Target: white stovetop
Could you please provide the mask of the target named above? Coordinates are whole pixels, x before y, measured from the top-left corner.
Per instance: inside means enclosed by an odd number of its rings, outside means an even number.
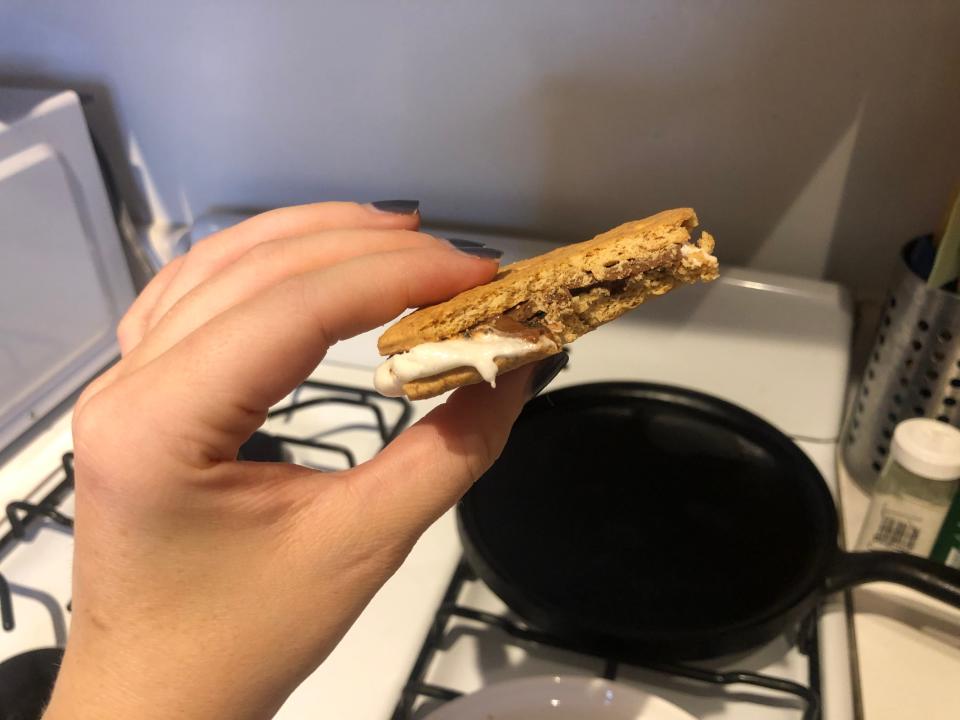
[[[573,348],[570,366],[555,382],[554,386],[613,379],[653,380],[696,388],[732,400],[763,416],[795,438],[821,470],[831,488],[835,489],[834,453],[840,422],[847,371],[851,318],[845,296],[834,285],[726,268],[720,281],[708,286],[681,289],[578,341]],[[371,720],[389,718],[460,554],[453,516],[449,512],[427,531],[400,570],[388,581],[327,661],[288,699],[277,719],[332,718],[339,720]],[[821,622],[826,720],[845,720],[853,716],[845,613],[837,598]],[[372,368],[377,362],[374,332],[335,346],[313,378],[369,388]],[[63,421],[45,437],[50,452],[24,452],[0,468],[0,495],[5,496],[27,467],[51,472],[61,451],[70,445],[68,427]],[[505,262],[550,246],[529,241],[515,242],[498,238],[492,242],[506,251]],[[766,708],[751,716],[749,709],[737,714],[737,718],[796,718],[797,711]],[[791,657],[769,657],[765,664],[776,671],[791,670]],[[414,421],[441,400],[414,403]],[[719,718],[723,714],[713,703],[698,713],[703,718]]]

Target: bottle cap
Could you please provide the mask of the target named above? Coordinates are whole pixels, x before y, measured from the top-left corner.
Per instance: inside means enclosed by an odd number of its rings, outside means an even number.
[[[925,478],[948,481],[960,477],[960,429],[930,418],[915,418],[901,422],[896,426],[891,443],[891,458],[908,471]]]

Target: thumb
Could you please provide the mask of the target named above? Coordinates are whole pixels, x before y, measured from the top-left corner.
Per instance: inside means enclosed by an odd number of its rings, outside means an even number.
[[[374,458],[358,468],[355,487],[375,500],[367,506],[382,510],[388,517],[381,518],[383,523],[405,534],[412,531],[419,534],[457,501],[499,456],[508,438],[512,426],[526,401],[531,395],[538,371],[555,358],[549,358],[539,363],[521,367],[498,378],[496,389],[482,383],[460,388],[446,401],[404,432]]]

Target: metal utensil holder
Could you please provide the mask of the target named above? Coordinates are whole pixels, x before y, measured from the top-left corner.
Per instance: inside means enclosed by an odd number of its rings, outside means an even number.
[[[960,295],[929,287],[906,264],[911,244],[907,245],[886,301],[875,341],[841,439],[843,459],[847,469],[861,486],[871,489],[886,460],[894,428],[900,421],[914,417],[929,417],[960,427]]]

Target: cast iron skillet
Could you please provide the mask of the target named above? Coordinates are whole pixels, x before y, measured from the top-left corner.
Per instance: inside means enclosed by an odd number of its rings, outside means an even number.
[[[772,639],[801,618],[826,593],[873,580],[901,583],[960,607],[960,573],[927,560],[897,553],[847,553],[837,547],[837,516],[831,495],[816,467],[788,437],[747,410],[706,395],[675,387],[635,383],[607,383],[569,387],[537,398],[525,407],[499,460],[461,501],[457,513],[467,561],[508,606],[535,628],[561,636],[583,648],[627,658],[701,659],[740,651]]]

